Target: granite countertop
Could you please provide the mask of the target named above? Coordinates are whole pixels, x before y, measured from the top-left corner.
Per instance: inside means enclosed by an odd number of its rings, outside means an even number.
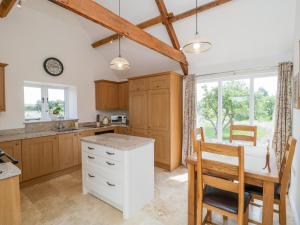
[[[109,133],[97,136],[93,136],[81,138],[81,141],[84,141],[89,143],[96,144],[103,146],[110,147],[115,149],[129,151],[145,145],[150,143],[154,143],[155,140],[150,138],[146,138],[127,135],[118,134],[110,133]]]
[[[21,170],[17,167],[11,163],[9,162],[7,163],[1,163],[0,166],[0,180],[6,179],[12,177],[17,176],[21,174]]]
[[[63,131],[60,132],[51,130],[38,132],[22,132],[14,134],[1,134],[0,137],[0,142],[12,141],[28,139],[33,138],[49,136],[63,134],[68,133],[72,133],[85,131],[92,130],[99,130],[103,129],[104,130],[117,127],[128,127],[128,126],[120,124],[121,125],[114,125],[116,124],[107,126],[99,127],[79,127],[78,129]]]

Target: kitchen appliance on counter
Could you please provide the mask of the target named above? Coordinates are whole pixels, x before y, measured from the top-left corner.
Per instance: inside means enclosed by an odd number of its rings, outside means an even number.
[[[111,123],[114,124],[126,124],[127,120],[127,116],[121,115],[115,115],[111,116]]]

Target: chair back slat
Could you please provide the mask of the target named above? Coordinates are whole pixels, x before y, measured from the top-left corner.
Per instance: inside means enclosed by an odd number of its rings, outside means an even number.
[[[232,182],[228,180],[220,179],[221,178],[205,175],[203,175],[203,182],[205,185],[209,185],[215,187],[219,189],[228,191],[230,192],[239,193],[239,184],[235,183]]]
[[[256,146],[257,140],[257,126],[243,125],[233,125],[233,123],[230,127],[230,142],[232,143],[233,140],[243,141],[252,142],[254,146]],[[238,131],[247,132],[247,133],[250,132],[253,134],[235,134],[233,133]]]
[[[238,179],[239,172],[239,168],[238,166],[225,163],[217,161],[212,160],[202,159],[202,169],[203,173],[207,173],[207,171],[210,171],[211,174],[215,176],[218,176],[218,174],[227,176],[229,178]]]
[[[193,145],[194,152],[197,152],[199,148],[199,140],[203,142],[205,142],[205,138],[204,131],[203,127],[198,127],[200,128],[196,128],[192,133],[192,137]],[[198,135],[200,136],[200,139],[197,139]]]

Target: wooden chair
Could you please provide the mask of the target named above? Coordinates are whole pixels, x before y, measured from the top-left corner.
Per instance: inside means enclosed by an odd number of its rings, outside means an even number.
[[[251,198],[251,194],[244,192],[244,146],[233,146],[220,144],[200,142],[200,145],[198,153],[197,176],[197,225],[207,224],[212,224],[212,211],[216,212],[223,215],[226,219],[227,217],[236,219],[239,225],[244,225],[248,224],[248,215],[249,205]],[[229,156],[237,159],[239,165],[235,165],[213,160],[203,159],[201,154],[210,154],[212,153],[216,155]],[[203,208],[207,208],[207,213],[202,223]],[[231,178],[229,181],[225,175]],[[214,155],[212,155],[211,159],[214,159]]]
[[[230,142],[231,144],[233,140],[237,140],[251,142],[253,143],[253,146],[256,146],[257,140],[257,126],[243,125],[233,125],[233,123],[230,127]],[[238,135],[234,134],[235,131],[250,132],[254,133],[253,134],[253,135],[240,134]]]
[[[289,184],[291,169],[291,167],[294,155],[296,144],[297,143],[296,139],[291,136],[287,138],[287,143],[285,149],[285,153],[282,162],[279,174],[280,182],[280,183],[275,185],[274,190],[274,197],[275,199],[274,204],[279,206],[279,210],[274,210],[275,213],[279,213],[279,219],[280,225],[286,225],[286,196],[288,193]],[[251,185],[246,185],[246,191],[248,191],[252,193],[253,199],[263,200],[263,189],[260,187],[255,186]],[[261,207],[262,206],[254,203],[252,204],[255,206]],[[261,224],[256,221],[250,220],[256,224]]]
[[[200,135],[200,140],[203,142],[205,142],[204,130],[203,127],[198,127],[200,128],[196,128],[192,133],[192,137],[193,145],[194,152],[197,152],[199,148],[199,139],[197,139],[197,136]]]

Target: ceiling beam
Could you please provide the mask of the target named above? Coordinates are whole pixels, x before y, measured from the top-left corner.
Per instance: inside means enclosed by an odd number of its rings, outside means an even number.
[[[160,12],[163,23],[165,26],[171,41],[174,48],[178,50],[180,50],[180,46],[176,33],[172,24],[169,20],[167,9],[163,0],[155,0],[158,8]],[[180,65],[184,74],[184,75],[188,75],[188,65],[181,63],[180,64]]]
[[[2,18],[6,17],[12,8],[14,4],[15,4],[17,0],[2,0],[1,4],[0,5],[0,17]]]
[[[162,19],[160,15],[149,20],[143,22],[137,25],[140,29],[145,29],[149,27],[153,26],[157,24],[162,23]],[[118,34],[114,34],[112,35],[100,40],[93,43],[92,46],[94,48],[98,47],[102,45],[118,39]],[[172,17],[173,15],[174,14],[170,13],[169,12],[168,17]]]
[[[231,1],[233,0],[215,0],[215,1],[202,5],[197,8],[197,12],[202,12],[213,8]],[[187,11],[174,16],[171,12],[169,15],[169,21],[172,22],[172,23],[177,21],[191,16],[195,14],[196,12],[195,8]],[[115,40],[118,36],[118,34],[114,34],[114,35],[107,37],[93,43],[92,46],[95,48],[107,43],[108,43],[113,40]],[[143,28],[139,27],[142,29],[148,28],[148,27],[156,25],[160,23],[162,23],[161,17],[160,16],[146,21],[142,23],[141,24],[145,23],[149,25]],[[148,23],[148,21],[156,20],[156,23]],[[138,27],[140,25],[139,23]]]
[[[48,0],[79,15],[94,22],[118,33],[142,45],[166,56],[176,61],[188,64],[185,55],[180,51],[172,47],[150,34],[144,31],[138,27],[126,20],[110,11],[99,4],[92,0]]]

